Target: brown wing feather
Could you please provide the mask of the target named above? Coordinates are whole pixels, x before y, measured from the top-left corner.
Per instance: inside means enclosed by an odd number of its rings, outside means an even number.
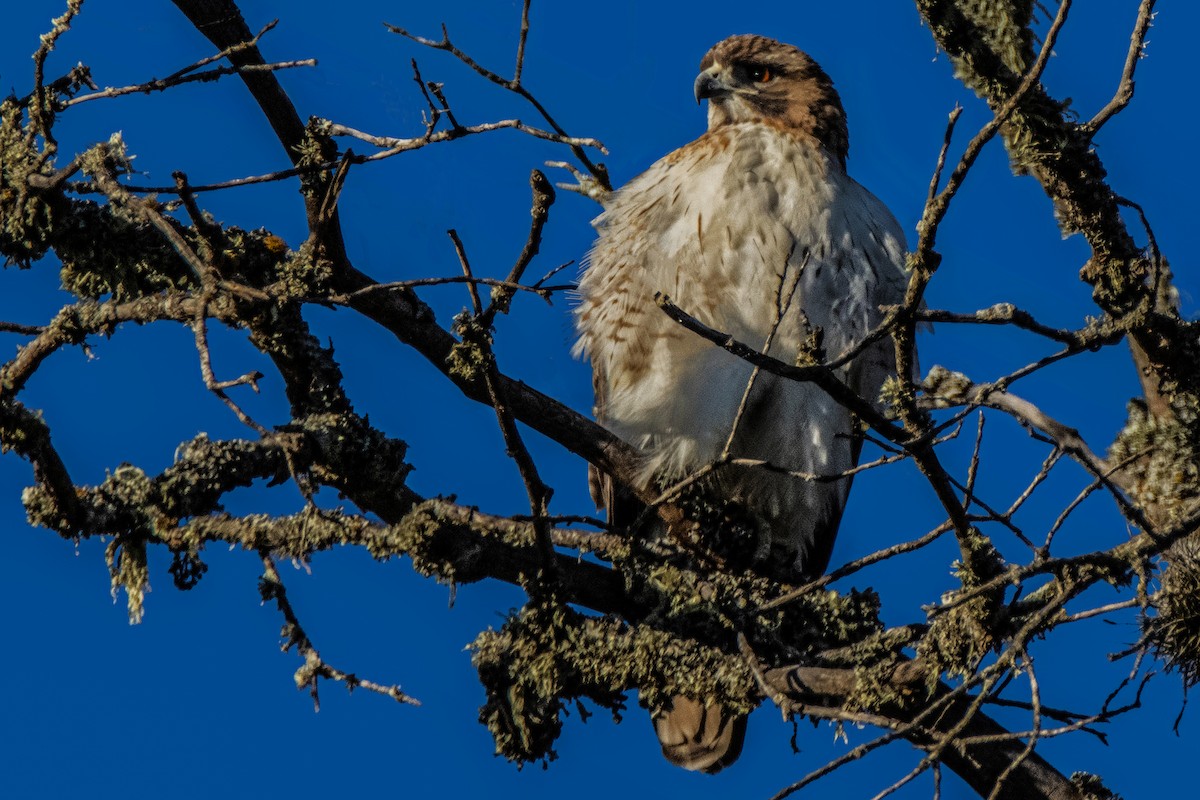
[[[612,506],[612,479],[593,465],[589,464],[588,471],[588,482],[590,494],[598,510],[610,510]],[[605,394],[606,381],[603,370],[598,361],[592,361],[594,401],[593,411],[595,419],[600,424],[604,424]]]
[[[800,576],[803,581],[812,580],[824,574],[827,569],[845,508],[845,503],[835,503],[829,514],[821,522],[814,531],[814,545],[805,564],[804,574]],[[851,447],[851,467],[858,465],[864,441],[860,424],[852,434]],[[853,474],[843,479],[846,483],[846,494],[848,497],[853,481]],[[796,580],[792,575],[791,580]]]
[[[588,471],[589,492],[598,510],[607,511],[609,525],[614,529],[626,526],[632,523],[642,511],[643,505],[624,487],[593,465],[589,464]],[[605,420],[605,402],[607,381],[601,365],[596,360],[593,364],[594,415],[597,422],[603,424]]]

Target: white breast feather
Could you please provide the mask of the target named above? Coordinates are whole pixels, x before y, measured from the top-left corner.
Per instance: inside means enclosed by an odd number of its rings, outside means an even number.
[[[790,288],[799,279],[793,302],[780,321],[769,354],[791,364],[812,325],[823,329],[826,354],[833,358],[881,322],[881,305],[899,303],[904,292],[904,235],[883,203],[847,176],[821,149],[763,124],[729,125],[662,159],[618,192],[595,223],[600,233],[579,286],[577,354],[586,354],[603,379],[602,423],[646,456],[642,478],[677,478],[716,459],[725,444],[751,374],[751,366],[679,326],[655,306],[655,292],[665,293],[689,314],[752,347],[762,348],[774,326],[781,280]],[[853,466],[851,416],[816,387],[761,374],[733,444],[733,456],[762,459],[789,470],[835,475]],[[806,555],[822,525],[839,517],[850,482],[813,482],[760,470],[738,472],[730,489],[771,527],[773,542],[804,573]],[[840,373],[860,395],[874,402],[885,378],[895,370],[889,340],[869,349]]]

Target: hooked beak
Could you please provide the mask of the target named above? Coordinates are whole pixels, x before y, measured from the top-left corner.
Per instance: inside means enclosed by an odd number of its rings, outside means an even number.
[[[721,78],[709,71],[698,74],[694,84],[694,92],[697,103],[701,103],[705,99],[722,97],[731,93],[731,89]]]

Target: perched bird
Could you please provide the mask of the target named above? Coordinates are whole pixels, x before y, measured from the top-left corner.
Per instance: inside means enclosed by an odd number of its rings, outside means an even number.
[[[760,533],[749,560],[755,570],[778,580],[796,582],[822,574],[828,563],[852,479],[818,481],[779,470],[834,477],[855,466],[862,445],[854,416],[815,386],[753,371],[751,365],[678,325],[655,304],[660,292],[698,320],[790,364],[824,350],[830,360],[860,342],[885,316],[880,306],[902,302],[905,284],[903,230],[882,202],[847,175],[848,131],[842,103],[827,74],[804,51],[766,37],[740,34],[717,43],[703,58],[694,86],[697,102],[708,100],[708,128],[701,137],[664,157],[613,195],[595,224],[599,233],[579,285],[577,354],[585,354],[593,366],[596,419],[643,453],[642,482],[666,486],[725,455],[768,462],[772,466],[726,466],[716,472],[715,485],[719,495],[744,509]],[[665,757],[684,768],[716,772],[740,753],[746,723],[702,698],[679,698],[652,713]],[[866,347],[836,373],[866,400],[877,403],[882,384],[895,370],[891,341],[887,338]],[[622,524],[619,491],[606,477],[593,474],[593,495],[615,524]]]

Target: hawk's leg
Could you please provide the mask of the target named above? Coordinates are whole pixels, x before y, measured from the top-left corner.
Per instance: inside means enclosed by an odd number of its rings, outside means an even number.
[[[721,500],[717,508],[718,517],[709,524],[711,546],[715,552],[731,569],[740,571],[752,568],[769,549],[767,532],[752,513],[742,503],[731,500]]]
[[[709,482],[701,482],[683,491],[678,501],[694,524],[695,535],[691,537],[692,541],[684,544],[686,549],[701,550],[701,554],[733,571],[740,571],[752,568],[770,552],[769,530],[743,503],[720,495],[720,485]]]

